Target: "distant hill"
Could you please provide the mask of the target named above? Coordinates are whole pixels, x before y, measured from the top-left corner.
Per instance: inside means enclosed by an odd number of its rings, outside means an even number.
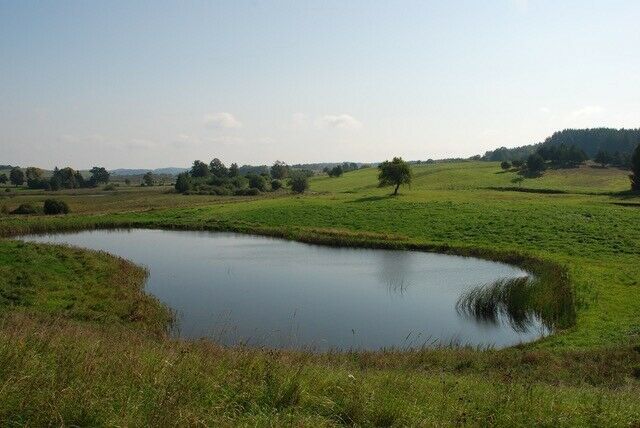
[[[148,172],[151,172],[156,175],[177,175],[180,173],[188,170],[187,168],[171,167],[165,167],[167,168],[145,169],[125,169],[123,168],[111,170],[110,173],[114,176],[136,176],[143,175]]]
[[[513,148],[502,147],[495,150],[486,152],[482,159],[492,161],[510,161],[518,159],[522,159],[534,152],[542,145],[558,146],[563,144],[567,146],[574,145],[582,150],[592,159],[599,151],[603,151],[613,154],[617,152],[621,155],[630,154],[640,142],[640,129],[592,128],[594,129],[567,129],[556,132],[545,140],[544,142]]]

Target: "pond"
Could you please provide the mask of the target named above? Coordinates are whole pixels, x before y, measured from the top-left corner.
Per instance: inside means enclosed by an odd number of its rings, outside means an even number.
[[[147,267],[150,272],[145,290],[175,310],[178,316],[174,335],[186,338],[210,338],[224,344],[319,350],[348,349],[415,348],[425,346],[465,345],[503,347],[537,339],[549,333],[549,329],[534,314],[526,315],[526,323],[512,323],[507,312],[492,317],[476,316],[460,308],[459,299],[470,291],[487,284],[528,276],[527,272],[509,265],[473,258],[415,251],[343,248],[314,245],[266,237],[230,233],[134,229],[88,231],[21,237],[26,241],[70,245],[109,252]]]

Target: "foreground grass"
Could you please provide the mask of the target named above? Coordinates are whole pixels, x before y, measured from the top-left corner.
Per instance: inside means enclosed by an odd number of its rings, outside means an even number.
[[[640,421],[639,385],[632,375],[619,375],[640,360],[638,351],[603,350],[596,352],[550,354],[546,351],[477,352],[461,350],[449,350],[394,353],[315,355],[242,349],[225,349],[208,342],[189,343],[152,339],[131,329],[113,326],[83,325],[61,320],[43,322],[19,316],[4,319],[0,332],[0,420],[4,426],[26,424],[36,426],[55,424],[86,426],[285,425],[328,426],[350,424],[371,426],[408,425],[475,425],[520,426],[633,425]]]
[[[576,170],[574,179],[555,172],[522,186],[559,189],[569,193],[553,194],[494,191],[510,182],[509,173],[500,173],[497,164],[467,163],[419,167],[415,184],[395,199],[375,187],[375,170],[355,171],[337,179],[320,178],[312,180],[313,195],[252,199],[170,195],[157,188],[110,196],[66,195],[78,214],[56,218],[4,216],[0,223],[0,235],[53,230],[122,226],[225,230],[265,233],[296,239],[355,245],[388,245],[404,248],[429,248],[495,258],[536,259],[562,268],[575,292],[576,324],[541,342],[502,351],[459,349],[310,355],[302,353],[220,348],[208,342],[188,343],[148,334],[168,318],[163,308],[151,299],[133,329],[128,324],[144,276],[138,270],[130,282],[122,282],[120,294],[105,290],[136,269],[104,254],[0,240],[0,289],[16,294],[15,285],[27,284],[30,291],[4,304],[0,336],[0,422],[4,425],[239,425],[488,425],[613,425],[634,426],[640,423],[640,298],[640,226],[637,208],[615,204],[638,202],[638,197],[621,196],[623,172],[588,169]],[[0,204],[14,205],[25,199],[38,202],[46,196],[30,193],[1,200]],[[604,172],[615,177],[614,181],[600,179]]]

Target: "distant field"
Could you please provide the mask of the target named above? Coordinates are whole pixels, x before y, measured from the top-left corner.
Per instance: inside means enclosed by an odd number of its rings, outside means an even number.
[[[68,201],[74,213],[61,217],[0,215],[0,235],[68,229],[127,226],[225,230],[274,234],[294,239],[379,244],[383,242],[493,254],[524,254],[565,268],[576,298],[576,324],[539,342],[501,351],[455,349],[310,355],[305,353],[220,348],[209,343],[182,343],[154,335],[164,311],[135,293],[123,293],[118,304],[111,291],[118,272],[135,272],[132,267],[104,254],[17,243],[0,239],[0,310],[5,314],[0,326],[0,419],[6,425],[42,425],[63,419],[68,425],[286,425],[326,426],[341,425],[432,425],[565,426],[604,425],[638,426],[640,416],[640,196],[628,194],[628,172],[587,166],[570,170],[547,171],[543,177],[513,183],[516,172],[501,172],[498,163],[465,162],[416,166],[414,183],[391,198],[389,188],[378,189],[375,168],[348,172],[339,178],[313,177],[309,194],[296,196],[281,192],[251,198],[177,195],[167,187],[57,192],[56,197]],[[52,194],[25,190],[0,192],[0,206],[9,210],[24,202],[40,203]],[[25,295],[15,286],[25,282],[32,285]],[[504,190],[510,186],[530,192]]]

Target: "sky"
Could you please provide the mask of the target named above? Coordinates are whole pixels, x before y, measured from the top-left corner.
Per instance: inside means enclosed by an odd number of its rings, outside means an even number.
[[[539,142],[556,130],[581,127],[640,128],[640,0],[606,0],[364,1],[116,1],[54,1],[0,0],[0,164],[72,167],[143,168],[190,165],[194,159],[255,164],[348,161],[374,162],[397,156],[409,159],[468,157],[501,146],[511,147]]]

